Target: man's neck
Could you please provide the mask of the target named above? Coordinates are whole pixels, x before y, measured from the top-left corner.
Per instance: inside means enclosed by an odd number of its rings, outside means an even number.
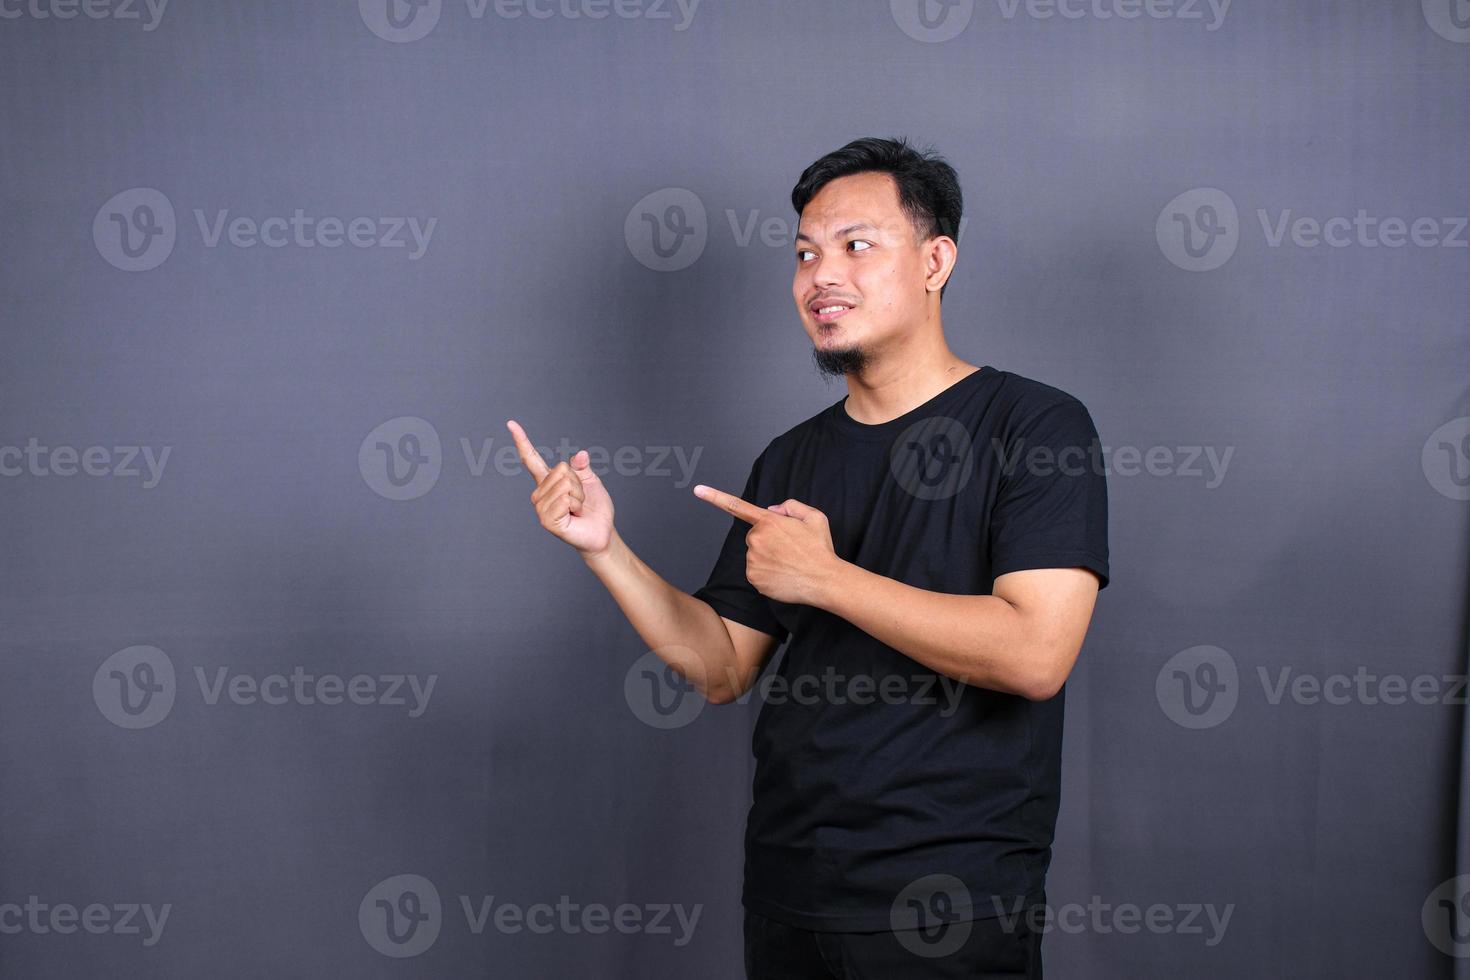
[[[923,404],[979,368],[945,350],[944,357],[931,362],[890,365],[876,365],[859,375],[848,375],[848,395],[844,407],[850,418],[865,424],[880,424],[899,417]]]

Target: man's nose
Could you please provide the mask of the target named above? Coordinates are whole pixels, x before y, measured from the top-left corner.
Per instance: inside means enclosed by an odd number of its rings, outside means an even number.
[[[842,258],[838,256],[825,256],[818,259],[814,275],[814,282],[817,286],[825,288],[843,282],[845,278],[845,270]]]

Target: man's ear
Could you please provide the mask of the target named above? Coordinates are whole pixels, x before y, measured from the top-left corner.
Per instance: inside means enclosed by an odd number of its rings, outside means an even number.
[[[941,235],[930,239],[924,244],[924,257],[926,276],[926,291],[937,292],[944,286],[952,271],[957,260],[957,245],[950,236]]]

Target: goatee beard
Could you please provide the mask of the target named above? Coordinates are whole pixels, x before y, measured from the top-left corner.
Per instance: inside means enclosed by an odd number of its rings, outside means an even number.
[[[828,348],[814,347],[812,353],[818,371],[825,376],[844,376],[859,372],[869,364],[870,359],[865,351],[858,345],[838,348]]]

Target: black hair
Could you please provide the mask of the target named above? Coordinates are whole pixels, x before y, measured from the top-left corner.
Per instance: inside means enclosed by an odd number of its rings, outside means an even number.
[[[826,183],[837,178],[864,172],[881,172],[890,174],[896,185],[900,206],[913,223],[921,240],[943,235],[957,239],[964,202],[956,171],[929,147],[919,151],[902,137],[893,138],[863,137],[855,140],[815,161],[804,170],[791,192],[792,204],[799,218],[806,205]],[[941,299],[947,284],[941,288]]]

